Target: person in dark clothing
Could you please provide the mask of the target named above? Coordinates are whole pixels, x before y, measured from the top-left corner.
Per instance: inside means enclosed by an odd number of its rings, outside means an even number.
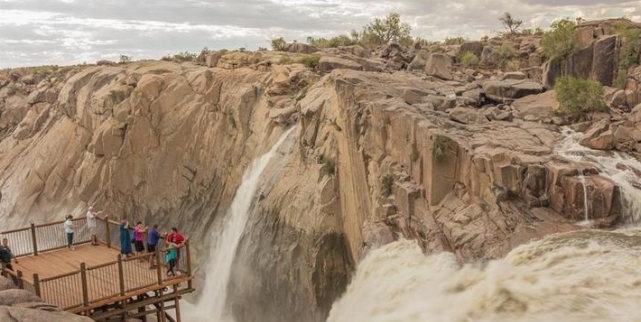
[[[147,249],[149,253],[155,253],[157,248],[158,243],[161,238],[161,234],[158,230],[158,224],[154,225],[150,231],[149,230],[147,244]],[[155,268],[158,263],[156,263],[156,256],[151,256],[150,259],[150,269]]]
[[[16,259],[8,245],[8,241],[7,237],[2,239],[2,244],[0,247],[0,261],[2,265],[2,271],[6,270],[5,269],[13,271],[13,267],[11,263],[11,259],[15,259],[14,260],[17,265],[18,262],[17,257]],[[16,286],[19,285],[19,281],[18,281],[16,276],[9,274],[13,282]]]

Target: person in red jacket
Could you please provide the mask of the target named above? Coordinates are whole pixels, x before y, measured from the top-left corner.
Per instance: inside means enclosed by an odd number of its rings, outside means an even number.
[[[176,270],[180,271],[179,265],[180,261],[180,249],[183,245],[186,239],[183,235],[179,233],[177,228],[172,226],[171,231],[171,232],[167,234],[165,240],[168,245],[171,243],[175,244],[177,252],[175,260],[176,266]]]

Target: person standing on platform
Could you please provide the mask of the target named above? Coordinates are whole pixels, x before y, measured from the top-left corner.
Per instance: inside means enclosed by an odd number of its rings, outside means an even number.
[[[160,233],[158,230],[158,226],[156,223],[149,232],[148,236],[147,245],[147,249],[149,253],[155,253],[157,248],[158,243],[161,237]],[[156,261],[156,256],[151,256],[150,259],[150,269],[156,268],[156,264],[157,266],[158,264]]]
[[[131,230],[129,223],[127,219],[123,218],[119,227],[120,241],[120,246],[121,254],[127,257],[132,256],[132,248],[131,246],[132,242],[130,228]]]
[[[167,234],[166,237],[166,241],[169,245],[169,243],[174,243],[176,248],[176,252],[175,265],[177,270],[180,270],[179,266],[180,252],[179,248],[182,246],[185,241],[185,237],[181,234],[179,233],[177,228],[176,227],[172,227],[171,229],[171,233]]]
[[[11,259],[15,259],[14,260],[17,265],[18,261],[17,258],[13,254],[10,249],[8,245],[8,241],[7,237],[2,239],[2,244],[0,247],[0,259],[2,271],[6,269],[13,271],[13,267],[11,263]],[[18,282],[17,277],[12,274],[9,274],[14,284],[17,286],[19,285],[19,280]]]
[[[144,242],[143,239],[143,234],[147,231],[148,227],[142,228],[142,222],[137,222],[136,226],[134,229],[133,235],[134,239],[135,253],[136,255],[140,255],[144,252],[145,248]]]
[[[95,246],[99,245],[97,238],[96,230],[97,230],[97,223],[96,217],[102,212],[97,212],[95,211],[93,206],[89,206],[88,210],[86,215],[87,227],[91,235],[91,245]]]
[[[66,218],[66,220],[63,225],[64,226],[64,230],[66,234],[67,238],[68,249],[71,250],[75,250],[75,248],[73,245],[74,234],[74,230],[76,227],[75,223],[73,221],[73,216],[69,214]]]

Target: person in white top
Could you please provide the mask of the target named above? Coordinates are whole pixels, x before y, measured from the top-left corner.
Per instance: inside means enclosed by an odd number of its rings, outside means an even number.
[[[89,206],[88,210],[86,215],[87,227],[90,232],[91,236],[91,243],[93,246],[97,246],[98,242],[96,233],[97,227],[96,219],[97,217],[101,212],[97,212],[95,211],[93,206]]]
[[[68,215],[65,222],[64,223],[64,229],[67,236],[68,247],[70,250],[74,250],[73,243],[74,232],[75,224],[73,221],[73,217],[72,215]]]

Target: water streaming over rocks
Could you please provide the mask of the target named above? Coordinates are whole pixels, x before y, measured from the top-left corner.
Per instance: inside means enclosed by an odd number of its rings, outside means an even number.
[[[401,240],[377,249],[362,261],[344,297],[335,303],[327,322],[389,322],[436,321],[440,322],[499,321],[521,322],[576,321],[641,321],[639,306],[641,302],[641,230],[632,230],[611,232],[588,230],[551,236],[539,241],[517,247],[503,259],[481,264],[459,266],[453,253],[443,253],[425,257],[414,241]]]
[[[564,129],[565,138],[560,142],[557,148],[557,153],[563,157],[578,162],[583,162],[588,163],[600,171],[600,174],[612,180],[621,189],[622,203],[622,218],[624,223],[631,224],[641,222],[641,162],[634,158],[626,154],[612,151],[604,151],[594,150],[583,146],[578,143],[584,134],[575,132],[569,129]]]
[[[234,320],[227,315],[225,306],[227,291],[232,264],[237,247],[245,227],[255,195],[260,183],[261,175],[282,144],[295,128],[293,127],[284,133],[270,151],[254,161],[244,174],[241,184],[237,190],[227,214],[221,231],[216,233],[221,236],[211,236],[216,241],[212,249],[210,257],[206,267],[207,272],[202,294],[194,306],[188,305],[185,315],[186,321],[213,321],[218,322]]]

